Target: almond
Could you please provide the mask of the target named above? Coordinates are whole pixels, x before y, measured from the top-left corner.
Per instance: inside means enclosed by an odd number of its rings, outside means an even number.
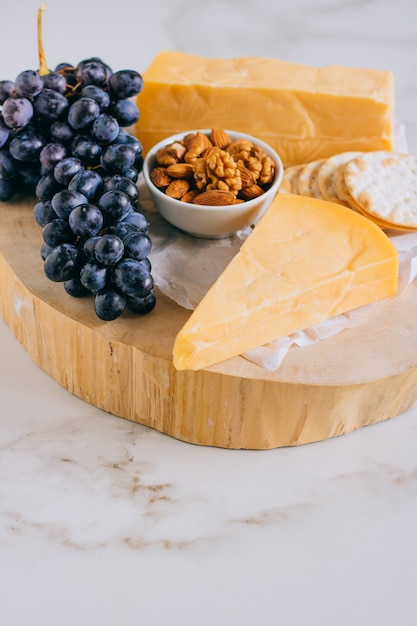
[[[242,187],[243,188],[249,187],[255,183],[255,179],[251,171],[241,163],[238,163],[238,168],[240,172],[241,175]]]
[[[212,206],[221,206],[233,204],[235,200],[235,197],[232,192],[220,190],[211,190],[200,193],[196,196],[193,201],[194,204]]]
[[[150,177],[155,186],[159,188],[163,188],[167,187],[170,183],[172,179],[167,173],[167,168],[160,166],[161,167],[156,167],[152,169],[150,173]]]
[[[167,174],[173,178],[192,178],[194,169],[192,164],[180,162],[169,166],[166,169]]]
[[[182,179],[174,179],[168,186],[165,191],[166,195],[172,198],[177,199],[181,199],[189,190],[190,184],[188,180]]]
[[[201,193],[200,190],[196,189],[190,189],[185,195],[181,197],[181,201],[184,202],[192,203],[195,197]]]
[[[247,201],[255,198],[261,195],[265,192],[260,186],[256,184],[253,184],[245,188],[242,188],[239,193],[239,197],[240,197]]]
[[[232,141],[229,135],[222,129],[215,128],[211,130],[210,139],[214,146],[216,146],[224,150]]]

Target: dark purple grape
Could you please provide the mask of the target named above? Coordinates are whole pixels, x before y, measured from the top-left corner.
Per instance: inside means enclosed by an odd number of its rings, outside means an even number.
[[[52,198],[61,188],[60,184],[56,180],[52,172],[50,172],[40,177],[36,184],[35,193],[38,200],[43,201],[51,200]]]
[[[78,206],[89,203],[88,202],[87,198],[81,193],[67,189],[63,189],[57,192],[52,198],[51,202],[51,206],[56,215],[63,219],[67,220],[72,210]]]
[[[82,88],[80,93],[81,97],[85,97],[90,98],[96,101],[99,106],[101,111],[105,111],[109,106],[111,101],[108,92],[101,88],[95,85],[87,85]]]
[[[57,163],[63,160],[67,156],[67,151],[64,145],[55,142],[46,144],[42,149],[40,153],[39,158],[41,164],[45,170],[53,170]]]
[[[83,245],[83,252],[88,260],[96,260],[95,253],[95,246],[98,241],[99,241],[100,237],[100,235],[96,235],[85,240],[85,241]]]
[[[118,236],[110,234],[105,234],[99,238],[95,245],[94,253],[97,260],[104,265],[113,265],[120,261],[124,253],[124,245],[122,240]]]
[[[118,144],[126,144],[133,148],[137,157],[141,156],[143,151],[143,147],[141,142],[134,136],[122,128],[121,128],[119,132],[118,136],[114,142]]]
[[[123,175],[127,178],[129,178],[132,182],[136,183],[138,179],[139,175],[139,173],[138,169],[134,166],[130,166],[130,167],[125,170],[124,169]]]
[[[148,271],[151,272],[152,268],[151,262],[149,258],[150,257],[144,258],[146,259],[141,260],[141,262]]]
[[[31,162],[31,163],[20,161],[16,161],[16,165],[18,173],[17,176],[19,180],[19,186],[27,186],[32,194],[35,189],[42,175],[41,169],[39,161]]]
[[[59,93],[64,94],[66,90],[67,86],[67,82],[64,75],[56,72],[51,72],[42,76],[43,86],[45,88],[50,89]]]
[[[106,228],[106,233],[111,234],[117,235],[119,237],[123,240],[128,235],[134,232],[137,232],[136,228],[133,225],[125,223],[123,220]]]
[[[81,160],[84,165],[88,166],[99,165],[102,152],[102,148],[98,142],[87,136],[77,136],[71,144],[71,151],[73,155]]]
[[[124,311],[126,307],[126,296],[114,289],[110,288],[96,294],[94,301],[95,314],[104,321],[111,321],[117,319]]]
[[[119,125],[116,119],[108,114],[102,113],[97,118],[93,123],[91,130],[91,133],[94,139],[101,143],[105,144],[109,144],[114,141],[117,137],[119,132]]]
[[[106,69],[108,76],[112,75],[112,70],[109,65],[104,62],[100,57],[94,57],[96,56],[85,59],[84,59],[78,63],[76,70],[77,72],[82,71],[83,67],[87,64],[93,62],[99,63],[103,65]]]
[[[68,184],[68,188],[79,192],[86,196],[89,202],[93,202],[99,195],[101,191],[103,183],[102,177],[94,170],[82,170],[75,175]]]
[[[2,105],[8,97],[12,96],[14,91],[14,84],[12,81],[8,80],[1,80],[0,83],[0,105]]]
[[[123,240],[125,251],[125,257],[135,259],[139,261],[143,260],[147,258],[151,250],[152,246],[152,242],[149,236],[145,234],[137,232],[129,235]]]
[[[115,144],[107,147],[103,153],[101,159],[101,163],[104,169],[110,174],[119,174],[123,175],[134,163],[136,156],[134,150],[130,146],[123,144]]]
[[[104,63],[99,60],[88,60],[78,65],[76,75],[78,82],[84,85],[92,85],[103,86],[107,84],[110,75],[109,68]]]
[[[14,179],[6,180],[0,179],[0,201],[5,202],[9,201],[15,193],[16,189],[16,185]]]
[[[64,95],[54,90],[45,88],[34,98],[33,103],[34,115],[40,124],[45,124],[49,127],[54,122],[63,118],[67,113],[69,106],[68,101]]]
[[[86,203],[88,204],[83,204],[76,207],[72,210],[68,218],[68,222],[71,229],[76,236],[88,238],[97,235],[103,227],[103,216],[99,208],[92,204]]]
[[[16,94],[20,96],[25,98],[32,99],[42,91],[44,84],[41,76],[38,71],[32,70],[26,70],[19,73],[15,80],[15,88]]]
[[[135,297],[127,296],[127,308],[131,311],[136,314],[146,314],[152,311],[155,307],[156,303],[156,299],[155,294],[153,288],[146,296],[142,297]]]
[[[71,296],[76,298],[85,297],[91,295],[91,291],[82,285],[81,281],[79,276],[75,276],[68,280],[64,281],[64,288],[67,293]]]
[[[91,292],[95,294],[103,290],[107,284],[109,272],[109,268],[100,264],[96,261],[89,261],[81,268],[80,275],[80,281],[83,286]]]
[[[109,112],[118,122],[121,127],[127,127],[131,126],[137,122],[139,118],[140,113],[138,108],[136,104],[132,101],[128,99],[122,99],[124,100],[119,100],[111,104],[109,108]]]
[[[11,96],[5,100],[2,106],[2,114],[4,122],[8,127],[15,130],[23,128],[28,125],[32,119],[34,112],[32,104],[27,98]]]
[[[136,230],[140,232],[145,234],[149,232],[149,228],[150,226],[148,221],[142,213],[132,210],[126,216],[123,220],[123,222],[134,226]]]
[[[147,270],[142,263],[134,259],[124,258],[114,267],[112,275],[112,281],[114,286],[127,296],[142,297],[146,296],[151,290],[153,287],[153,280],[151,275]]]
[[[137,186],[135,185],[133,181],[119,174],[116,174],[112,176],[108,176],[104,179],[103,186],[103,193],[109,191],[116,190],[124,192],[128,196],[133,207],[135,207],[137,203],[139,195],[139,191]]]
[[[56,121],[51,125],[50,130],[50,135],[52,140],[61,143],[67,147],[73,141],[74,137],[74,130],[70,127],[68,123],[64,121]]]
[[[68,111],[68,122],[73,129],[77,131],[85,131],[91,126],[100,113],[100,108],[96,101],[90,98],[83,97],[72,103]]]
[[[58,218],[58,216],[52,207],[51,201],[47,200],[48,201],[40,201],[36,203],[33,210],[34,218],[37,224],[43,227],[47,224],[53,220]]]
[[[75,175],[84,170],[84,167],[80,159],[73,157],[66,157],[55,166],[54,171],[54,176],[58,183],[64,185],[68,185]]]
[[[142,91],[144,82],[142,77],[136,70],[121,70],[113,73],[109,79],[109,84],[112,95],[119,99],[124,99],[132,97],[138,94]]]
[[[67,243],[63,243],[53,249],[48,255],[44,263],[44,272],[48,279],[55,282],[62,282],[73,277],[77,270],[78,264],[79,251],[74,245]]]
[[[45,261],[46,259],[49,255],[54,249],[53,247],[49,246],[45,243],[44,242],[41,246],[40,252],[41,258]]]
[[[16,176],[17,172],[17,168],[14,160],[7,149],[2,149],[0,152],[0,179],[4,180],[8,180],[12,179]]]
[[[122,191],[116,190],[112,190],[102,194],[98,200],[98,206],[102,212],[104,218],[105,224],[111,224],[122,220],[133,209],[128,195]]]
[[[63,62],[56,66],[54,71],[64,77],[67,85],[67,95],[73,94],[73,88],[78,86],[77,85],[76,68],[70,63]]]
[[[43,148],[46,142],[42,135],[31,127],[27,127],[17,132],[14,137],[10,142],[9,147],[10,154],[17,160],[27,162],[38,162],[42,148]]]
[[[7,127],[0,113],[0,148],[1,148],[6,145],[11,135],[11,129]]]
[[[62,243],[74,243],[75,240],[74,235],[67,221],[60,218],[57,218],[47,223],[42,230],[42,236],[45,243],[51,247],[55,247]]]

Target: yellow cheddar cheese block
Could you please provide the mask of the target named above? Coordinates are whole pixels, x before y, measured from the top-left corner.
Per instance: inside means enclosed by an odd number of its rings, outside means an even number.
[[[332,65],[318,68],[269,58],[253,57],[218,59],[167,51],[156,56],[148,68],[143,72],[144,88],[136,99],[141,114],[134,131],[143,144],[144,154],[155,144],[172,134],[188,130],[207,128],[223,128],[250,134],[271,145],[279,154],[285,167],[327,157],[346,151],[393,150],[393,126],[394,88],[392,72]]]
[[[279,193],[241,248],[203,298],[176,337],[173,350],[173,363],[176,368],[198,370],[235,356],[279,338],[309,327],[333,316],[396,294],[398,282],[398,254],[392,242],[377,225],[355,211],[335,203],[296,195]]]

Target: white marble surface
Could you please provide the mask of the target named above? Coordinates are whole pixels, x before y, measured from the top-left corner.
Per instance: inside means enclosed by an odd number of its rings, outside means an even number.
[[[417,409],[347,436],[302,447],[259,452],[212,449],[189,445],[104,413],[69,394],[35,366],[4,324],[0,322],[0,625],[4,626],[291,626],[415,626],[417,619]],[[44,16],[45,48],[51,66],[63,60],[76,62],[87,56],[101,56],[116,69],[131,67],[142,71],[160,49],[175,49],[215,56],[264,55],[313,64],[339,63],[390,69],[395,73],[398,117],[405,123],[411,151],[417,151],[417,5],[411,0],[290,0],[226,0],[206,3],[177,0],[99,2],[74,0],[70,3],[52,0]],[[36,1],[7,2],[7,19],[0,40],[1,78],[13,78],[18,71],[36,66]]]

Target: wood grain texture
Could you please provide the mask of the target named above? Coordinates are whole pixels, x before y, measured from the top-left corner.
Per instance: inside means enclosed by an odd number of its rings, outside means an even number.
[[[240,357],[198,372],[176,371],[172,364],[171,354],[174,338],[190,313],[157,291],[157,305],[153,312],[142,317],[127,313],[114,322],[103,322],[96,317],[91,299],[74,299],[67,295],[62,286],[46,279],[40,254],[41,230],[33,218],[33,202],[25,200],[0,205],[0,313],[18,340],[37,364],[67,390],[104,411],[142,424],[187,442],[218,447],[260,449],[298,445],[327,439],[395,416],[417,404],[417,287],[414,283],[400,297],[381,306],[369,321],[357,328],[344,331],[335,337],[304,348],[292,348],[278,372],[270,372]]]

